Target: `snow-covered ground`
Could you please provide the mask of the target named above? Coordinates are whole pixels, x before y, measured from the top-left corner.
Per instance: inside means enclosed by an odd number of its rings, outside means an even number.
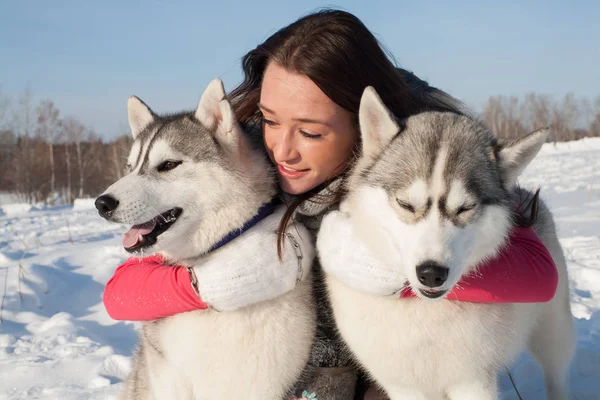
[[[45,210],[31,209],[21,205],[0,206],[0,292],[1,297],[0,352],[0,399],[114,399],[122,379],[127,373],[135,339],[135,324],[112,321],[105,312],[101,299],[103,288],[117,265],[127,257],[121,246],[121,237],[124,227],[104,222],[96,213],[91,201],[78,201],[75,206]],[[578,333],[577,352],[570,371],[572,398],[578,400],[600,400],[600,139],[588,139],[577,142],[545,145],[540,155],[527,170],[521,182],[526,187],[541,186],[543,196],[554,212],[569,267],[572,305]],[[523,355],[510,369],[524,400],[544,399],[541,372],[529,356]],[[504,400],[518,400],[505,373],[500,380]]]

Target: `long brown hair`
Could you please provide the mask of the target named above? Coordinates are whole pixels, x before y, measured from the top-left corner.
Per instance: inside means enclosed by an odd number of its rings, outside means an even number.
[[[308,76],[331,100],[353,114],[358,131],[358,114],[361,96],[366,86],[373,86],[386,105],[396,117],[402,119],[414,114],[428,110],[461,112],[461,104],[449,95],[429,85],[408,71],[396,67],[375,37],[357,17],[345,11],[326,9],[308,15],[281,29],[244,56],[242,61],[244,80],[229,96],[240,123],[249,129],[256,130],[261,129],[261,117],[258,106],[264,72],[269,63],[274,62],[290,71]],[[279,227],[278,250],[280,256],[285,229],[296,209],[302,202],[314,199],[316,193],[323,185],[295,198],[288,206]],[[344,192],[338,191],[330,201],[334,203],[340,200]]]

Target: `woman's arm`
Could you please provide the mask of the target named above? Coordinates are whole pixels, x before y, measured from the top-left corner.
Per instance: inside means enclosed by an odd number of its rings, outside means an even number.
[[[116,320],[152,320],[183,312],[205,309],[209,306],[198,296],[193,291],[189,274],[185,267],[173,267],[165,265],[160,255],[142,258],[132,257],[118,267],[113,276],[107,283],[103,296],[104,305],[110,317]]]
[[[446,297],[452,300],[492,303],[546,302],[553,298],[558,282],[558,275],[556,267],[548,251],[531,228],[516,228],[511,234],[507,244],[498,256],[482,265],[476,273],[463,278],[455,288]],[[351,222],[345,214],[335,211],[327,215],[323,220],[317,243],[321,260],[326,272],[352,288],[377,295],[390,295],[402,288],[406,279],[397,266],[387,266],[374,257],[361,241],[354,234]],[[411,290],[404,290],[400,297],[415,297]]]
[[[481,265],[477,272],[463,278],[459,283],[448,295],[448,299],[472,302],[495,303],[516,303],[545,302],[549,301],[554,297],[558,284],[558,271],[549,252],[532,228],[524,228],[518,227],[513,230],[506,245],[496,257]]]
[[[189,272],[182,266],[167,266],[159,256],[143,258],[131,258],[118,268],[106,286],[103,299],[107,311],[112,318],[119,320],[151,320],[176,314],[210,307],[223,311],[231,311],[248,305],[278,297],[294,288],[298,280],[308,276],[314,257],[314,247],[308,231],[298,224],[290,226],[286,232],[294,238],[285,240],[281,263],[278,258],[276,245],[277,235],[275,231],[281,217],[280,212],[270,216],[226,246],[202,258],[193,268],[198,281],[199,297],[194,293]],[[300,247],[294,247],[295,241]]]

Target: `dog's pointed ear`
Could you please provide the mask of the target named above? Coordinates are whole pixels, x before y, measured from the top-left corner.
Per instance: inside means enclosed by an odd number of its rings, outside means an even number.
[[[127,107],[128,105],[128,119],[132,134],[134,141],[141,131],[149,125],[153,121],[155,116],[151,109],[141,100],[135,96],[131,96],[128,100]]]
[[[400,129],[393,116],[384,104],[379,96],[373,87],[369,86],[364,91],[361,100],[359,110],[359,120],[362,144],[362,157],[374,158],[378,156],[394,137],[396,136]]]
[[[511,189],[516,184],[517,178],[538,153],[546,140],[548,135],[548,128],[543,128],[530,133],[522,138],[500,145],[496,151],[499,167],[501,171],[503,183],[507,189]]]
[[[223,82],[219,79],[213,79],[206,88],[199,102],[197,110],[195,112],[195,118],[211,131],[217,140],[224,145],[230,146],[238,142],[237,137],[240,130],[230,103],[226,98]]]

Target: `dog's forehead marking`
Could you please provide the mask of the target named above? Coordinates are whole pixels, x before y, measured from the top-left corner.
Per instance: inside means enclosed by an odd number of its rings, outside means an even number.
[[[444,193],[446,189],[445,177],[444,174],[447,162],[448,153],[448,149],[446,147],[442,147],[438,152],[435,160],[430,179],[430,193],[433,198],[440,198]]]
[[[146,143],[147,143],[145,147],[143,160],[140,165],[138,172],[139,174],[143,174],[148,167],[149,163],[149,156],[155,144],[156,140],[163,129],[169,125],[169,121],[166,121],[157,127],[153,133],[150,137],[146,139]]]
[[[149,127],[148,127],[139,134],[134,143],[135,144],[136,142],[139,149],[135,162],[131,162],[131,173],[137,173],[139,174],[141,170],[152,139],[157,132],[156,126],[157,125],[153,124]],[[133,153],[133,147],[130,154],[131,156]]]
[[[147,138],[141,137],[138,139],[141,140],[141,148],[134,166],[132,169],[132,172],[139,172],[141,170],[145,156],[145,155],[148,150],[149,141]]]

